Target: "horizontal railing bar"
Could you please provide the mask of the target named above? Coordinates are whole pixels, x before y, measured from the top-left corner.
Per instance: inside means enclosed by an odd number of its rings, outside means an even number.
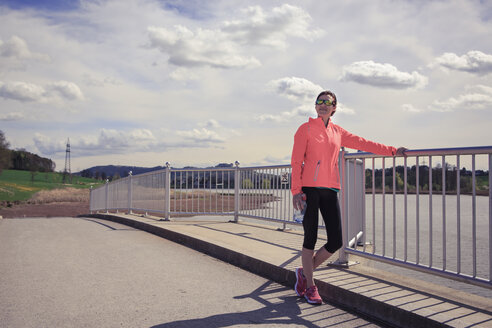
[[[239,167],[239,170],[257,170],[261,169],[264,170],[268,169],[285,168],[290,168],[291,166],[290,164],[286,164],[284,165],[279,165],[265,166],[261,166],[243,167]]]
[[[492,154],[492,146],[484,146],[482,147],[472,147],[452,148],[430,149],[417,149],[407,150],[404,155],[411,156],[423,156],[458,155],[488,154]],[[356,152],[354,153],[345,153],[345,158],[377,158],[390,157],[392,156],[376,155],[372,153],[364,152]]]
[[[185,212],[173,211],[169,211],[169,214],[173,214],[178,215],[176,214],[195,215],[219,215],[223,216],[232,215],[235,213],[233,211],[227,212]],[[148,212],[164,214],[166,212],[163,210],[150,209],[138,208],[131,208],[132,211],[137,211]],[[126,207],[111,207],[107,209],[109,211],[120,210],[125,212],[129,209]],[[106,208],[101,208],[99,209],[94,209],[94,211],[102,211],[102,210],[106,211]]]
[[[300,226],[303,224],[293,221],[289,221],[284,219],[280,219],[270,218],[259,216],[247,214],[241,214],[240,212],[239,216],[242,217],[254,219],[258,219],[259,220],[272,222],[289,224],[294,225]],[[318,225],[319,230],[325,227],[322,225]]]
[[[193,215],[216,215],[221,216],[234,215],[234,211],[226,212],[201,212],[203,211],[197,212],[185,212],[173,211],[169,211],[169,214],[173,214],[178,215],[176,214]]]
[[[298,223],[294,221],[290,221],[282,219],[268,218],[261,216],[254,215],[248,214],[241,214],[240,212],[239,216],[242,217],[248,218],[257,219],[265,221],[276,222],[290,224],[296,225],[300,225],[303,223]]]
[[[138,174],[136,175],[132,175],[132,177],[133,179],[141,177],[145,177],[151,175],[155,175],[162,174],[164,173],[166,169],[158,169],[160,170],[151,171],[143,173]],[[119,181],[130,178],[127,176],[120,179],[114,181]]]
[[[213,168],[172,168],[171,167],[170,172],[194,172],[201,171],[199,172],[208,171],[220,171],[218,172],[227,171],[233,171],[237,168],[233,167],[217,167]]]

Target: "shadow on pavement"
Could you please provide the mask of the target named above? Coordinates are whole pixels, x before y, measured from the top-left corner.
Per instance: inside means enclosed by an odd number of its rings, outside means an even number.
[[[234,299],[249,298],[253,299],[263,306],[258,309],[250,311],[229,313],[225,313],[199,318],[175,321],[152,326],[152,328],[204,327],[219,328],[240,325],[263,325],[267,326],[274,325],[297,325],[305,327],[367,327],[370,323],[346,312],[327,304],[319,306],[308,305],[303,299],[299,298],[289,289],[279,284],[269,281],[264,284],[249,294],[234,297]]]

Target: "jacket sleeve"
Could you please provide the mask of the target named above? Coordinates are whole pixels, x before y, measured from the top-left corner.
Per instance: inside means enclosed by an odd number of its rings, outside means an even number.
[[[363,138],[353,134],[347,131],[340,127],[337,127],[340,129],[341,139],[341,146],[347,147],[353,149],[369,152],[380,155],[391,156],[396,155],[396,148],[391,146],[387,146],[383,144],[374,142]]]
[[[306,125],[302,125],[297,131],[294,137],[294,144],[292,152],[291,161],[291,191],[293,195],[297,194],[302,192],[302,173],[304,158],[306,150],[307,142],[307,132]]]

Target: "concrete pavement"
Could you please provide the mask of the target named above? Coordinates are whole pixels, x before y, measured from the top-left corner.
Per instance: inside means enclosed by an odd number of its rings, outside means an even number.
[[[329,304],[311,306],[296,296],[290,288],[268,279],[261,277],[178,244],[119,223],[93,218],[23,218],[0,220],[0,327],[153,327],[166,328],[189,327],[226,327],[239,325],[243,327],[382,327],[377,324]],[[212,223],[208,227],[220,229],[221,223]]]
[[[492,327],[492,299],[473,295],[371,268],[364,265],[358,265],[347,269],[326,266],[317,270],[315,276],[320,293],[326,301],[398,327]],[[243,222],[239,223],[229,223],[225,217],[210,218],[178,219],[171,221],[160,221],[150,217],[117,213],[115,214],[93,214],[92,217],[109,220],[147,231],[170,240],[187,246],[292,288],[295,282],[294,268],[300,265],[300,248],[302,244],[302,233],[295,231],[278,231],[274,227]]]

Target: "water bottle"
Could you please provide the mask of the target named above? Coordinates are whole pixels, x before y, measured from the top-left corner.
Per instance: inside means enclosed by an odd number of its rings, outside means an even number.
[[[303,194],[302,200],[301,207],[302,205],[301,209],[295,209],[294,207],[293,218],[294,222],[301,223],[303,222],[303,220],[306,210],[307,206],[306,205],[306,199],[305,201],[306,196],[304,195]]]

